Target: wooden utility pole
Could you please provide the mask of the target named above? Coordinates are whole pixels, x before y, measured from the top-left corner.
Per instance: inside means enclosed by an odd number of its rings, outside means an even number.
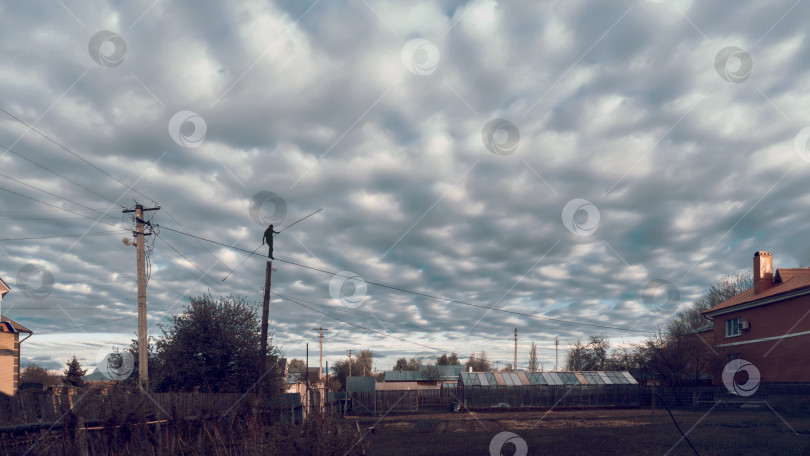
[[[260,400],[263,399],[263,394],[264,390],[263,386],[266,369],[267,345],[268,331],[269,307],[271,283],[272,261],[266,261],[266,269],[261,326],[261,332],[260,351],[261,349],[259,376],[259,382],[257,386],[257,395]]]
[[[138,341],[139,363],[139,385],[145,391],[149,391],[148,370],[148,349],[146,295],[146,277],[145,254],[145,237],[153,233],[144,233],[144,224],[150,224],[144,221],[143,216],[143,211],[151,211],[160,210],[160,206],[153,208],[145,208],[141,205],[136,203],[134,210],[124,208],[121,212],[126,213],[135,212],[136,230],[133,232],[137,254],[136,259],[138,293],[137,297],[138,307]]]
[[[319,379],[323,379],[323,374],[322,370],[323,362],[322,352],[323,346],[323,331],[327,331],[329,330],[324,328],[320,327],[319,328],[315,328],[314,330],[319,331],[320,353],[319,364]]]
[[[513,372],[517,372],[517,355],[518,335],[518,330],[519,329],[515,328],[515,340],[514,353],[514,357]]]

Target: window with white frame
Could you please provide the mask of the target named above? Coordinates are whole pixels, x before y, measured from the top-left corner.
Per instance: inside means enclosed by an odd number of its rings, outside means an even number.
[[[741,316],[736,318],[732,318],[725,321],[725,326],[726,330],[725,332],[725,336],[728,337],[738,336],[742,334],[742,330],[741,328],[742,324],[742,320]]]

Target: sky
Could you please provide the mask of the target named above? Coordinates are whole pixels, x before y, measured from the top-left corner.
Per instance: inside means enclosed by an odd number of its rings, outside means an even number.
[[[318,327],[325,327],[324,358],[333,364],[349,350],[372,349],[378,370],[390,369],[399,356],[427,359],[455,351],[462,359],[481,350],[501,366],[514,361],[514,328],[518,328],[518,367],[526,368],[532,341],[545,370],[554,368],[557,337],[561,363],[569,343],[599,333],[618,346],[637,342],[724,275],[750,270],[754,251],[772,251],[775,267],[810,267],[810,250],[800,217],[810,209],[804,190],[810,174],[810,82],[809,3],[794,0],[765,2],[664,0],[546,1],[250,1],[238,3],[145,0],[132,2],[59,0],[2,3],[0,13],[0,275],[12,290],[2,301],[2,314],[35,331],[22,345],[22,362],[59,370],[72,355],[91,368],[115,346],[127,346],[137,332],[136,250],[121,241],[132,236],[134,204],[161,208],[147,213],[155,232],[149,239],[148,329],[154,335],[196,295],[242,295],[261,308],[267,250],[259,244],[269,222],[279,230],[314,212],[321,211],[276,236],[269,312],[274,341],[289,358],[303,358],[310,343],[310,365],[317,365]]]

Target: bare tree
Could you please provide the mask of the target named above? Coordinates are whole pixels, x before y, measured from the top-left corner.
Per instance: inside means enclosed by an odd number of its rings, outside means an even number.
[[[440,373],[437,365],[429,361],[422,369],[421,376],[423,380],[436,381],[440,379]]]
[[[679,311],[669,321],[666,326],[666,332],[682,332],[686,330],[693,330],[705,325],[709,322],[703,317],[702,313],[710,308],[731,298],[753,286],[753,277],[751,271],[747,272],[740,272],[722,277],[690,305]]]
[[[456,353],[452,353],[449,357],[445,354],[437,357],[436,365],[459,365],[461,364],[458,358]]]
[[[587,344],[585,345],[578,339],[569,346],[569,351],[566,358],[566,369],[570,371],[595,370],[603,370],[607,364],[608,352],[610,345],[608,337],[599,335],[600,336],[590,336]]]
[[[305,360],[301,359],[291,359],[288,363],[287,365],[290,372],[303,372],[306,366]]]
[[[752,287],[753,281],[751,273],[746,271],[722,277],[689,306],[676,313],[665,325],[665,329],[648,338],[637,348],[635,356],[638,364],[656,371],[661,375],[661,380],[668,385],[677,387],[696,386],[702,383],[701,375],[719,371],[723,361],[723,350],[713,347],[695,331],[710,322],[703,317],[702,312]]]
[[[422,361],[414,357],[409,360],[403,357],[403,358],[398,359],[393,367],[393,370],[402,371],[418,371],[420,366],[422,365]]]
[[[538,365],[537,350],[536,345],[533,341],[532,344],[529,356],[529,365],[528,367],[530,372],[536,372],[538,369]]]
[[[348,358],[344,358],[336,361],[330,365],[330,370],[332,371],[334,379],[339,382],[342,388],[346,386],[346,379],[350,371],[352,377],[365,376],[374,376],[372,368],[373,364],[373,352],[367,348],[359,352],[351,361],[351,369]]]
[[[485,351],[478,353],[472,353],[469,358],[466,364],[466,368],[472,367],[474,372],[487,372],[492,370],[491,366],[487,358],[487,355]]]

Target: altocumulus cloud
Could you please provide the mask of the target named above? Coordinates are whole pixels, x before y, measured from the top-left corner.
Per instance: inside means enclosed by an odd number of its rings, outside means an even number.
[[[396,356],[436,356],[430,349],[352,327],[332,317],[462,355],[486,349],[494,360],[510,361],[512,328],[519,327],[524,359],[531,341],[539,342],[541,360],[550,365],[555,335],[565,342],[597,332],[628,343],[667,318],[643,303],[648,284],[668,283],[678,291],[679,304],[688,303],[720,275],[748,267],[752,250],[767,249],[777,255],[777,266],[808,266],[810,254],[798,218],[810,205],[798,189],[808,174],[804,86],[810,54],[803,22],[810,6],[788,1],[699,3],[672,0],[550,4],[531,2],[458,1],[436,5],[430,2],[248,2],[240,5],[90,2],[49,7],[16,2],[4,8],[0,143],[14,152],[0,151],[2,239],[42,238],[0,241],[0,275],[13,287],[2,312],[39,333],[25,343],[25,358],[55,368],[72,354],[93,365],[99,347],[128,343],[136,329],[134,251],[120,242],[133,225],[121,206],[161,204],[152,222],[251,251],[260,244],[262,230],[250,208],[255,195],[272,191],[287,207],[283,226],[322,207],[323,211],[279,235],[275,244],[277,258],[410,290],[518,313],[512,314],[417,296],[351,281],[330,294],[331,275],[276,261],[272,290],[331,316],[274,296],[271,314],[276,340],[290,356],[301,356],[314,326],[328,327],[327,356],[341,356],[345,347],[370,348],[381,354],[379,368],[387,368]],[[162,229],[153,244],[149,290],[150,326],[155,327],[194,295],[239,293],[260,301],[264,267],[261,257],[249,258],[224,282],[246,253]],[[19,271],[32,264],[53,276],[31,274],[25,283],[13,283]],[[533,319],[518,314],[531,314],[597,326]],[[365,288],[364,297],[344,306],[339,296],[353,296]],[[260,209],[270,216],[278,205],[271,201]],[[48,296],[22,293],[46,288]]]

